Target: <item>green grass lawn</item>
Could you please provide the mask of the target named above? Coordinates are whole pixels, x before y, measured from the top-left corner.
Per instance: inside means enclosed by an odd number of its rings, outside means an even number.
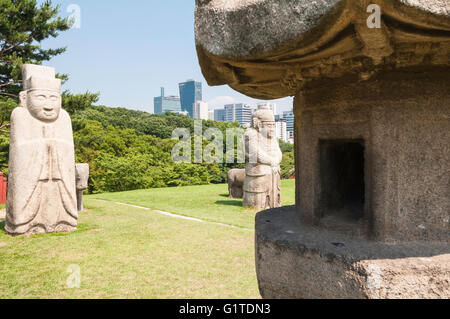
[[[253,225],[255,212],[238,206],[239,201],[231,200],[224,196],[228,192],[225,184],[192,187],[157,189],[90,196],[85,196],[85,207],[88,211],[80,214],[79,231],[69,234],[40,235],[13,238],[0,231],[0,298],[259,298],[254,265],[254,236]],[[152,211],[118,204],[116,202],[131,204],[197,218],[207,221],[239,226],[243,228],[233,228],[206,222],[202,223],[158,214]],[[77,265],[81,271],[81,288],[67,289],[68,269],[69,265]],[[294,181],[282,181],[282,194],[286,205],[294,203]],[[5,223],[0,224],[2,230]]]
[[[256,211],[251,209],[243,209],[241,200],[228,199],[228,187],[224,184],[218,185],[198,186],[144,190],[116,193],[108,193],[90,196],[93,198],[136,205],[163,211],[201,219],[209,221],[224,223],[240,227],[249,228],[253,228],[254,222],[254,218]],[[291,180],[284,180],[281,185],[282,187],[282,201],[284,206],[295,205],[295,181]]]

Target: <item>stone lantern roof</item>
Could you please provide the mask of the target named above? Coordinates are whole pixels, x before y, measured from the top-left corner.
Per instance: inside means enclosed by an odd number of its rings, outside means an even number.
[[[450,58],[450,0],[254,0],[197,0],[195,28],[197,51],[202,71],[209,85],[228,85],[239,92],[258,99],[272,99],[295,95],[302,87],[320,79],[332,79],[346,76],[351,81],[366,80],[379,71],[385,70],[439,67],[448,66]],[[377,4],[381,10],[381,28],[368,28],[367,20],[372,13],[367,7]]]

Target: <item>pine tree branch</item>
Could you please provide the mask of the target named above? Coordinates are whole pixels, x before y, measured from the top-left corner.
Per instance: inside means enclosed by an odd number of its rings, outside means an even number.
[[[0,95],[2,95],[14,98],[18,98],[18,95],[8,93],[4,92],[0,92]]]
[[[15,44],[17,45],[12,45],[7,48],[4,46],[0,52],[0,55],[2,55],[8,51],[13,49],[19,45],[20,44]]]
[[[0,129],[3,129],[7,127],[10,127],[10,124],[8,123],[6,124],[2,124],[0,127]]]
[[[5,133],[10,133],[10,131],[4,129],[11,127],[10,126],[10,124],[2,124],[4,125],[0,126],[0,132]]]

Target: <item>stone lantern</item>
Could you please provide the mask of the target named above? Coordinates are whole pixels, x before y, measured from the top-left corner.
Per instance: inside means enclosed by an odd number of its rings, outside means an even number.
[[[202,71],[209,85],[227,85],[240,92],[256,99],[274,99],[294,95],[296,172],[296,207],[284,207],[259,213],[256,218],[256,267],[261,295],[266,298],[450,298],[450,292],[450,42],[450,2],[446,0],[319,0],[315,1],[299,0],[197,0],[195,29],[197,51]]]

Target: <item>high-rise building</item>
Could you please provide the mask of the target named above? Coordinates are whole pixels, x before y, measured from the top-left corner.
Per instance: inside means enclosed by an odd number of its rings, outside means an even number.
[[[275,123],[276,125],[276,134],[277,138],[281,140],[286,143],[288,142],[288,136],[286,126],[286,121],[284,120],[280,120]]]
[[[225,109],[215,109],[214,112],[214,121],[220,121],[225,122]]]
[[[239,103],[235,104],[231,104],[225,105],[225,121],[228,122],[232,123],[236,121],[238,121],[241,125],[250,124],[252,123],[253,109],[248,105],[242,103]]]
[[[286,122],[287,130],[289,139],[293,139],[294,137],[294,123],[295,119],[293,111],[288,111],[290,112],[283,112],[283,118]]]
[[[208,120],[214,121],[215,119],[214,112],[215,114],[214,110],[209,110],[208,113]]]
[[[273,111],[273,113],[276,117],[277,113],[277,107],[276,103],[263,102],[259,102],[258,104],[257,102],[257,108],[260,109],[264,107],[265,107]]]
[[[194,118],[194,105],[196,101],[202,101],[202,83],[194,80],[188,80],[185,82],[179,83],[179,87],[181,103],[181,107],[182,111],[187,111],[190,117]]]
[[[194,104],[194,114],[193,118],[196,119],[207,120],[209,119],[208,104],[207,102],[201,101],[196,101]]]
[[[180,98],[177,96],[165,96],[165,92],[163,86],[161,89],[161,96],[157,97],[154,98],[154,113],[157,114],[163,114],[167,112],[168,111],[181,111],[181,107]]]

